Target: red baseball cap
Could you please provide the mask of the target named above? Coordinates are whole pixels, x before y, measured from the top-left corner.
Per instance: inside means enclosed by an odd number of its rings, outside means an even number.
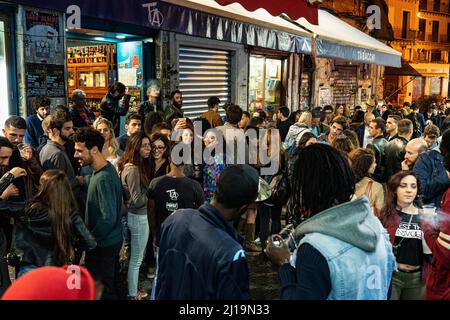
[[[7,290],[1,300],[95,300],[95,286],[94,281],[89,272],[84,267],[72,265],[63,267],[44,267],[36,269],[27,273],[15,281]]]

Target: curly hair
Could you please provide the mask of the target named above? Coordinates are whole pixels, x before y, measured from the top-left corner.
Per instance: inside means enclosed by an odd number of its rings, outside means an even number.
[[[352,151],[349,155],[352,162],[352,169],[354,173],[355,177],[355,182],[357,183],[361,181],[365,177],[369,176],[369,170],[372,165],[375,161],[375,155],[374,151],[368,148],[359,148]]]

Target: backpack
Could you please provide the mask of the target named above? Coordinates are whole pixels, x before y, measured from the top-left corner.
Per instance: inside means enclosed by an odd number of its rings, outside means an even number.
[[[288,154],[291,158],[294,154],[296,149],[297,149],[299,142],[301,138],[305,132],[311,132],[310,128],[305,127],[301,127],[296,124],[292,125],[297,127],[297,128],[296,132],[292,135],[290,137],[288,132],[289,140],[289,141],[286,140],[284,144],[285,150]]]

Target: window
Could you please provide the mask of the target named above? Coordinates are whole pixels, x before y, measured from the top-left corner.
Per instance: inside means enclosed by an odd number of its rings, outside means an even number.
[[[427,0],[420,0],[419,6],[419,10],[427,10]]]
[[[250,55],[249,88],[249,105],[250,103],[249,111],[253,112],[259,109],[266,110],[266,107],[271,106],[276,111],[281,105],[282,79],[283,63],[283,59],[279,59],[275,58],[271,59],[261,55]]]
[[[419,40],[425,41],[426,25],[426,20],[424,19],[419,19],[419,25],[418,32],[419,30],[418,36]]]
[[[447,42],[450,43],[450,23],[448,23],[447,28]]]
[[[433,50],[431,53],[431,62],[440,62],[441,60],[441,51],[437,50]]]
[[[439,22],[437,21],[433,21],[432,26],[432,41],[434,42],[438,42],[439,38]]]
[[[440,10],[440,0],[434,0],[433,7],[433,11],[439,12]]]
[[[406,11],[403,11],[402,29],[402,38],[405,39],[406,39],[408,35],[409,25],[409,18],[410,12]]]

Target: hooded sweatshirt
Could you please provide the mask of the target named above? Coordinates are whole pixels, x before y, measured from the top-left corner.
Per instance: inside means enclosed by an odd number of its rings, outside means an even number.
[[[387,232],[372,212],[367,197],[363,196],[355,201],[342,204],[326,210],[310,218],[298,226],[293,234],[298,249],[294,253],[292,263],[296,269],[286,264],[280,270],[280,279],[282,283],[282,298],[302,298],[323,299],[380,300],[387,299],[392,274],[395,269],[395,260]],[[316,290],[316,286],[323,289],[321,295],[309,295],[304,292]],[[321,262],[327,262],[323,268],[315,268]],[[307,286],[303,283],[308,279],[313,279]]]

